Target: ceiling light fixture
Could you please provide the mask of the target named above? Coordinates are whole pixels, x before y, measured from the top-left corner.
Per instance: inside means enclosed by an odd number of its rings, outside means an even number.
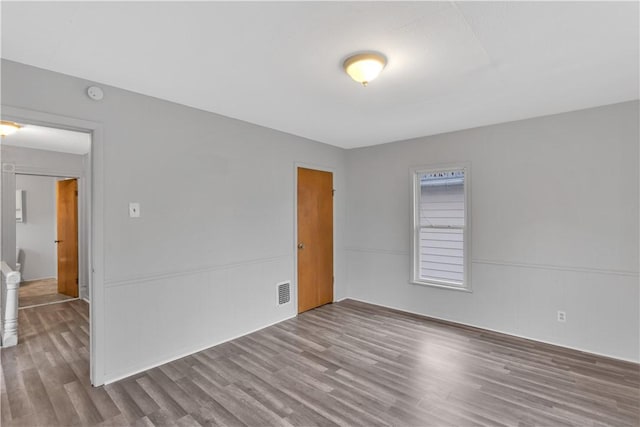
[[[357,82],[362,83],[363,86],[367,86],[369,82],[376,79],[386,65],[386,59],[383,55],[376,53],[361,53],[349,57],[344,61],[343,66],[344,70],[351,78]]]
[[[8,135],[14,133],[21,128],[21,126],[14,122],[1,120],[3,121],[0,121],[0,136],[3,138]]]

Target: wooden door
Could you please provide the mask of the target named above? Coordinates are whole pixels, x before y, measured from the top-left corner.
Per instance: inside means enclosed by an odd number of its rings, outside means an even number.
[[[78,297],[78,202],[77,179],[68,179],[66,180],[57,181],[56,192],[57,220],[57,255],[58,275],[57,279],[58,283],[58,293],[74,297]]]
[[[332,173],[304,168],[298,168],[297,177],[297,206],[298,262],[298,312],[300,313],[333,301],[333,190]]]

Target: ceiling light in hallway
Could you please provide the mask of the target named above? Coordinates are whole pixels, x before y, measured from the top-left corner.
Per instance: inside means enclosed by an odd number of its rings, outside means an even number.
[[[21,128],[21,126],[16,123],[10,121],[6,121],[2,120],[1,122],[0,120],[0,136],[4,138],[6,136],[11,134],[15,132]]]

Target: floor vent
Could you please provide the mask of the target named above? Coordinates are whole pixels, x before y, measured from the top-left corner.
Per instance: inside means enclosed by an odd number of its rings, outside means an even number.
[[[291,298],[290,286],[290,282],[282,282],[277,285],[277,302],[278,306],[286,304],[290,302]]]

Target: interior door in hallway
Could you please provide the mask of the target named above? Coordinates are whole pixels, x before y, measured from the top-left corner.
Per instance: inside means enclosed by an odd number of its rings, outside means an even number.
[[[57,181],[56,186],[57,235],[57,259],[58,273],[57,277],[58,285],[58,293],[74,297],[78,297],[78,277],[79,273],[78,262],[78,190],[77,179],[68,179]]]
[[[297,212],[298,258],[297,262],[298,270],[298,312],[300,313],[325,304],[333,302],[333,177],[332,173],[304,168],[297,168]]]

